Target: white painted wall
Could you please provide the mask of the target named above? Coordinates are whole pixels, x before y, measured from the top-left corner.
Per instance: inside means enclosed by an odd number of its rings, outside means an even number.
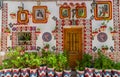
[[[36,26],[40,28],[41,28],[41,32],[42,32],[38,38],[37,42],[36,40],[37,46],[43,47],[42,33],[43,34],[45,32],[51,32],[54,28],[56,24],[57,23],[53,20],[52,19],[53,16],[57,16],[55,17],[59,18],[59,6],[57,6],[55,1],[50,1],[52,2],[47,1],[49,2],[41,2],[41,5],[45,5],[49,8],[48,9],[51,13],[49,17],[48,22],[44,24],[38,24],[32,23],[32,19],[30,17],[29,20],[29,25],[32,26]],[[12,23],[17,22],[17,20],[13,20],[11,19],[9,14],[12,12],[13,12],[17,13],[18,9],[18,6],[21,6],[21,2],[17,1],[5,1],[3,2],[8,3],[8,23],[12,22],[14,22]],[[114,41],[112,39],[111,34],[110,36],[109,31],[107,27],[106,33],[108,34],[108,40],[106,42],[102,43],[97,40],[97,36],[96,35],[94,39],[92,42],[93,47],[95,46],[99,48],[103,45],[114,46]],[[85,19],[90,19],[90,18],[92,14],[90,13],[91,5],[92,1],[67,1],[67,3],[71,3],[69,2],[76,3],[80,3],[85,2],[87,7],[87,18]],[[32,12],[32,7],[38,4],[36,3],[38,2],[33,1],[27,2],[29,1],[23,1],[24,5],[24,9],[29,10],[29,12]],[[95,28],[99,28],[101,26],[101,22],[103,21],[99,21],[93,20],[92,23],[92,29],[94,30]],[[56,45],[56,40],[55,42],[54,37],[52,37],[52,40],[48,43],[52,46]],[[108,28],[109,26],[113,26],[113,20],[110,20],[108,24],[107,23]],[[11,46],[11,41],[8,36],[8,46]],[[62,4],[65,3],[63,2],[65,1],[62,1],[58,3]],[[0,19],[0,29],[1,27],[1,17]],[[1,16],[1,10],[0,12],[0,18]]]

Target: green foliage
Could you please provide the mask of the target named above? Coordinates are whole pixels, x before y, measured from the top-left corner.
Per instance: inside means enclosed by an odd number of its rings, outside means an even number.
[[[49,51],[46,52],[43,48],[42,51],[41,62],[42,62],[41,65],[47,65],[48,54],[49,55],[52,53]]]
[[[114,69],[120,70],[120,62],[118,62],[114,64]]]
[[[34,54],[35,53],[30,53],[29,56],[28,65],[29,67],[34,69],[35,68],[39,67],[41,63],[41,60],[39,56]]]
[[[79,70],[84,70],[86,68],[84,67],[89,67],[89,68],[93,65],[92,62],[92,56],[88,54],[84,54],[82,60],[78,61],[77,60],[77,64],[76,69]]]
[[[114,65],[114,62],[106,56],[104,55],[100,52],[98,52],[98,58],[95,58],[94,65],[95,68],[100,69],[112,69]]]
[[[12,63],[10,59],[5,59],[5,61],[4,59],[2,63],[3,65],[3,66],[5,69],[12,68]]]
[[[57,62],[55,66],[55,70],[58,71],[62,71],[66,68],[65,67],[68,62],[67,63],[67,58],[65,54],[61,53],[60,53],[56,55]]]
[[[1,66],[0,64],[0,70],[4,69],[3,68],[2,64]]]
[[[51,68],[54,68],[57,62],[56,55],[57,54],[52,53],[48,55],[47,60],[47,66]]]

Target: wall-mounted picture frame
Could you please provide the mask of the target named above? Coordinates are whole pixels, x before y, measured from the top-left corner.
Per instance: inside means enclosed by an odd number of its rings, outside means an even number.
[[[86,6],[76,6],[76,18],[86,18],[87,17],[87,13]]]
[[[33,6],[32,13],[33,11],[32,19],[33,23],[46,23],[47,21],[46,13],[47,11],[47,6]]]
[[[21,10],[23,11],[18,11],[17,14],[17,22],[21,24],[27,24],[29,21],[28,14],[29,14],[28,10]]]
[[[105,19],[109,20],[112,19],[112,5],[111,1],[97,1],[96,4],[97,2],[96,8],[94,10],[95,19],[98,20],[107,20]]]
[[[68,6],[61,6],[59,9],[59,15],[61,16],[58,16],[62,19],[66,18],[70,18],[71,16],[71,8]]]

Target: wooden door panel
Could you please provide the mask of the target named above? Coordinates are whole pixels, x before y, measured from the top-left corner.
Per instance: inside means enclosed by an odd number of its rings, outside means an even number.
[[[64,50],[67,50],[68,51],[69,59],[69,64],[71,67],[72,68],[76,66],[76,61],[82,59],[82,28],[64,28],[64,39],[63,37],[64,41]]]

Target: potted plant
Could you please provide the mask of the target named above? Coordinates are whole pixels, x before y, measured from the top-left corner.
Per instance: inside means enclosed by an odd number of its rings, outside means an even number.
[[[60,54],[56,54],[56,56],[57,62],[55,66],[56,76],[58,77],[62,77],[62,74],[65,67],[65,65],[67,62],[67,57],[62,53],[58,53]]]
[[[16,13],[12,12],[10,14],[11,19],[15,19],[16,17]]]
[[[100,27],[100,31],[105,31],[106,27],[107,29],[107,24],[109,21],[110,20],[106,20],[102,22]]]
[[[4,77],[12,77],[12,64],[10,59],[5,59],[4,61],[3,59],[3,63],[4,73]]]
[[[51,45],[47,44],[44,46],[44,50],[47,51],[48,51],[50,46]]]
[[[0,77],[4,77],[4,74],[3,67],[4,66],[0,65]]]
[[[55,53],[50,52],[52,53],[48,55],[47,60],[47,68],[48,66],[47,71],[48,76],[53,77],[54,77],[55,72],[54,71],[55,66],[57,62],[56,56]]]
[[[30,77],[34,77],[33,76],[37,77],[37,69],[40,65],[41,64],[41,60],[39,56],[38,57],[37,53],[33,52],[35,53],[30,53],[29,56],[29,60],[28,65],[30,68]]]
[[[108,46],[106,45],[102,45],[101,48],[102,52],[104,53],[108,50]]]
[[[115,28],[114,29],[111,27],[109,27],[110,32],[112,36],[113,41],[114,39],[114,37],[117,32]]]
[[[106,76],[110,76],[111,74],[111,69],[113,68],[114,64],[114,62],[106,56],[101,53],[103,52],[98,52],[98,58],[95,58],[94,65],[94,67],[98,69],[102,69],[103,71],[103,75]]]
[[[46,52],[43,48],[42,50],[41,63],[40,67],[38,69],[38,76],[42,77],[46,77],[47,69],[47,63],[48,55],[50,55],[52,53],[49,51]]]
[[[77,65],[78,63],[77,68],[78,74],[81,75],[83,75],[84,72],[82,71],[85,70],[85,76],[93,76],[93,71],[94,71],[92,67],[93,67],[92,58],[92,56],[88,54],[84,53],[81,61],[78,61]],[[80,71],[80,74],[79,73]]]
[[[84,68],[81,63],[81,61],[77,61],[77,66],[75,68],[77,73],[77,77],[84,77]]]
[[[67,60],[64,64],[64,66],[63,77],[70,77],[71,75],[71,69],[69,65],[69,58],[68,51],[64,50],[63,52],[64,56],[68,59]]]

